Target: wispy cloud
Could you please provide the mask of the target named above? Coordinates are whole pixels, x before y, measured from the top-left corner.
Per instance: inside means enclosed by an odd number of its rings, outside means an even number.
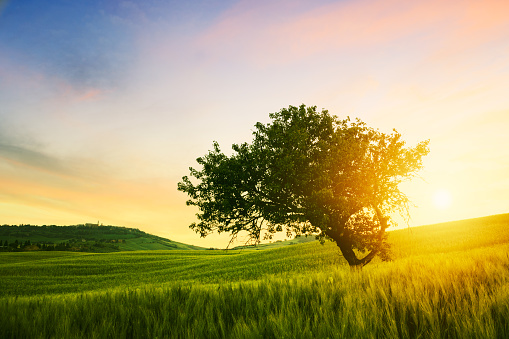
[[[9,213],[12,220],[18,220],[24,216],[14,211],[21,210],[23,214],[31,211],[41,219],[38,223],[53,223],[62,222],[62,214],[67,215],[66,223],[75,223],[79,220],[88,222],[99,219],[109,224],[129,225],[153,230],[172,221],[183,219],[180,211],[181,199],[177,198],[175,183],[165,178],[135,178],[131,179],[123,177],[116,172],[107,171],[108,164],[86,158],[60,159],[30,148],[2,143],[0,148],[0,210],[5,207],[1,204],[9,204],[15,207]],[[47,211],[43,216],[38,214],[43,210]],[[35,216],[28,215],[26,222]]]
[[[452,41],[454,46],[473,47],[486,41],[486,37],[500,38],[503,34],[498,28],[507,26],[507,21],[504,15],[509,9],[509,2],[497,0],[481,1],[443,1],[363,0],[335,2],[322,5],[318,3],[312,8],[304,6],[299,7],[287,1],[253,3],[246,1],[240,2],[225,13],[197,41],[203,53],[208,53],[211,57],[235,59],[241,57],[260,64],[285,64],[321,54],[335,52],[352,53],[354,49],[362,49],[384,48],[396,42],[404,43],[405,39],[432,40],[441,43],[437,50],[450,47]]]
[[[53,74],[76,86],[108,88],[115,88],[121,86],[124,81],[125,70],[132,62],[133,53],[131,32],[121,23],[112,21],[106,7],[102,9],[79,2],[44,2],[44,16],[36,3],[23,5],[13,1],[7,8],[0,27],[0,48],[4,54],[13,59],[21,59],[25,63],[46,73]]]
[[[18,166],[26,166],[34,169],[61,174],[67,174],[71,171],[65,167],[62,162],[53,157],[47,155],[43,153],[26,148],[13,145],[3,144],[0,143],[0,160],[10,162],[15,164]]]

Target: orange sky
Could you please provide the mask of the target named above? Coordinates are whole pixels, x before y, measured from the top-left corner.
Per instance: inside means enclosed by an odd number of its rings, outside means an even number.
[[[6,224],[73,224],[95,222],[133,227],[175,240],[203,246],[225,246],[226,237],[200,238],[188,228],[196,211],[185,205],[186,196],[176,190],[177,183],[217,139],[224,151],[233,143],[248,141],[255,122],[268,122],[268,114],[290,105],[315,105],[341,117],[359,117],[371,126],[386,131],[396,128],[411,145],[430,138],[430,151],[420,178],[401,187],[413,199],[411,226],[509,212],[509,97],[506,92],[509,87],[509,2],[504,0],[466,1],[345,0],[341,1],[198,1],[162,5],[157,2],[105,4],[97,0],[83,4],[27,2],[24,8],[16,1],[7,2],[0,15],[0,222]],[[448,191],[451,201],[447,208],[434,205],[433,197],[437,191]]]

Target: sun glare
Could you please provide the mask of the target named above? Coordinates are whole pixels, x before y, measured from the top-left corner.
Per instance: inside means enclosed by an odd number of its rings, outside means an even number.
[[[433,196],[433,202],[436,208],[442,209],[446,209],[450,206],[452,202],[452,198],[450,192],[446,190],[442,189],[440,189],[435,192]]]

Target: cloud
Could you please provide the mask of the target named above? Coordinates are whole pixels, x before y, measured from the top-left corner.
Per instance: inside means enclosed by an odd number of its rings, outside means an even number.
[[[286,2],[264,3],[260,6],[248,8],[244,5],[239,5],[228,12],[200,38],[199,43],[205,51],[218,54],[231,53],[235,56],[250,56],[253,61],[272,63],[286,63],[334,50],[370,46],[389,42],[392,40],[410,35],[444,18],[432,15],[425,5],[414,2],[410,5],[405,5],[400,1],[365,1],[331,3],[313,8],[293,9]]]
[[[43,106],[45,102],[57,102],[61,104],[65,102],[75,102],[86,101],[99,98],[104,92],[112,92],[100,88],[81,84],[77,84],[57,74],[47,72],[43,69],[37,68],[20,60],[15,60],[12,55],[4,52],[0,52],[0,79],[1,77],[0,88],[2,90],[0,97],[4,103],[9,101],[18,102],[15,106],[20,106],[18,101],[36,101],[39,107]],[[4,105],[4,113],[9,113]]]
[[[13,163],[19,166],[26,166],[34,169],[61,174],[67,174],[71,171],[63,165],[62,162],[54,158],[43,153],[26,148],[13,145],[3,144],[0,143],[0,158],[1,160]]]
[[[72,224],[82,221],[88,222],[99,219],[104,223],[140,227],[155,232],[162,227],[171,223],[178,225],[190,223],[188,210],[182,212],[182,206],[185,206],[185,198],[177,192],[175,179],[167,176],[144,176],[142,172],[132,176],[124,172],[126,162],[130,170],[145,169],[147,162],[142,156],[118,162],[118,158],[112,163],[102,157],[87,158],[81,154],[71,155],[59,155],[49,152],[32,140],[25,140],[10,137],[0,130],[0,207],[9,209],[8,223],[19,223],[34,222],[39,224],[46,223]],[[185,235],[193,232],[187,231]]]
[[[402,39],[426,41],[432,41],[449,45],[452,40],[457,44],[476,46],[491,37],[500,37],[506,35],[496,30],[508,24],[504,14],[509,11],[509,3],[503,0],[475,1],[453,1],[425,0],[414,1],[394,0],[363,0],[361,1],[342,1],[313,6],[293,6],[287,1],[256,3],[242,1],[221,16],[196,42],[201,52],[217,59],[232,59],[245,58],[253,63],[263,65],[272,64],[279,65],[302,60],[309,57],[334,52],[352,53],[353,50],[369,50],[375,48],[388,48],[393,43]]]
[[[141,228],[149,233],[164,234],[175,240],[198,240],[186,226],[192,222],[192,211],[182,209],[186,200],[176,192],[176,183],[166,178],[136,179],[123,179],[117,177],[117,173],[97,174],[92,178],[88,178],[97,171],[97,164],[84,160],[81,164],[81,168],[88,166],[87,173],[76,173],[72,170],[70,176],[66,166],[54,159],[26,149],[2,146],[0,160],[0,208],[3,218],[3,223],[14,224],[24,223],[43,224],[57,224],[61,225],[100,221],[107,224]]]
[[[92,88],[92,89],[87,90],[84,94],[77,98],[78,101],[87,101],[93,99],[97,97],[101,94],[101,90]]]
[[[2,142],[0,146],[0,203],[15,204],[17,210],[25,211],[11,217],[25,223],[24,216],[31,211],[47,210],[50,217],[46,216],[44,223],[57,219],[63,214],[70,216],[68,223],[75,223],[80,219],[101,219],[108,223],[140,226],[151,222],[156,223],[166,219],[180,218],[180,206],[184,205],[183,198],[177,196],[175,183],[167,178],[135,179],[122,178],[120,173],[108,170],[108,165],[94,159],[78,158],[69,158],[61,159],[27,147],[11,145]],[[168,215],[173,208],[174,216]],[[51,220],[51,210],[55,216]]]
[[[126,70],[132,65],[134,53],[131,32],[124,24],[112,22],[108,12],[103,9],[104,5],[96,2],[57,2],[45,2],[43,6],[37,2],[30,2],[24,5],[8,6],[2,18],[2,26],[0,30],[0,49],[13,59],[21,60],[25,63],[46,73],[53,74],[71,83],[75,86],[107,88],[120,88],[125,81]]]
[[[9,0],[0,0],[0,16],[1,16],[4,9],[7,5],[9,2]]]

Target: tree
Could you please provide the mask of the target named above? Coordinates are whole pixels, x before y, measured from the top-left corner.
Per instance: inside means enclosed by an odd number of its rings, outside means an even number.
[[[222,152],[217,142],[213,143],[213,150],[197,160],[202,170],[190,168],[190,177],[184,176],[177,189],[188,194],[190,198],[186,204],[199,207],[198,222],[189,226],[203,237],[215,231],[230,233],[233,241],[244,230],[255,243],[263,238],[271,238],[274,233],[284,231],[288,234],[304,235],[313,234],[323,242],[325,238],[335,241],[351,268],[360,268],[367,264],[377,255],[387,260],[388,250],[386,230],[393,222],[390,216],[396,212],[408,217],[409,198],[398,189],[400,183],[413,177],[422,166],[422,157],[428,153],[428,141],[419,142],[415,147],[406,147],[399,133],[395,130],[388,134],[369,127],[360,120],[340,119],[324,110],[318,112],[315,107],[290,107],[269,115],[272,121],[266,124],[256,123],[252,143],[232,144],[232,154],[228,156]]]

